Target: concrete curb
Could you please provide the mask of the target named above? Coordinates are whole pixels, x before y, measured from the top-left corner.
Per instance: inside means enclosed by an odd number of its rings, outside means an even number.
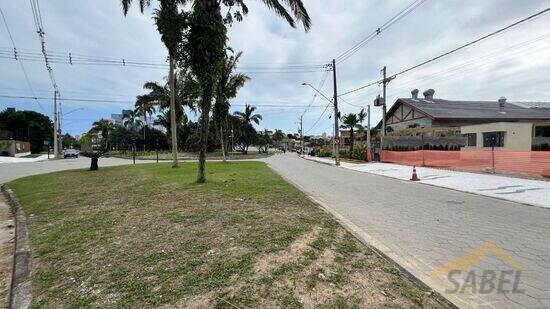
[[[386,261],[399,270],[401,274],[418,286],[424,291],[430,294],[430,296],[442,305],[451,308],[459,308],[456,304],[438,292],[433,290],[430,286],[416,276],[411,273],[373,244],[368,239],[368,235],[357,226],[329,207],[323,202],[305,193],[306,191],[302,189],[299,185],[282,175],[272,168],[270,167],[273,172],[274,172],[286,181],[302,192],[312,201],[318,205],[326,213],[333,217],[343,227],[351,234],[355,237],[362,243],[374,252],[381,258]],[[325,164],[327,163],[310,160],[318,163]],[[336,165],[326,164],[329,165],[334,166]]]
[[[28,233],[26,217],[12,190],[8,186],[4,184],[0,188],[12,210],[14,215],[15,227],[15,243],[14,258],[11,285],[11,289],[9,299],[9,308],[30,308],[32,296],[31,291],[30,271],[31,269],[31,253],[28,241]]]

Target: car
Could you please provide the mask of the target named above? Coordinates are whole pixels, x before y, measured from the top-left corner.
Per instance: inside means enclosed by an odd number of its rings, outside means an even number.
[[[78,158],[79,152],[77,150],[73,149],[66,149],[64,152],[64,158]]]

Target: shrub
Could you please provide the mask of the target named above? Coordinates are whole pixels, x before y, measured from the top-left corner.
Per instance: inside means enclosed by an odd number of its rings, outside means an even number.
[[[322,150],[318,153],[318,157],[332,157],[332,151],[328,150]]]
[[[353,150],[352,157],[354,159],[360,160],[364,160],[366,156],[366,146],[364,145],[356,145]]]

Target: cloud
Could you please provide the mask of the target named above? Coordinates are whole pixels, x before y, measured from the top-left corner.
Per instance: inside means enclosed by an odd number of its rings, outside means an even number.
[[[392,103],[396,98],[409,96],[412,88],[436,89],[436,97],[451,99],[475,99],[494,100],[503,95],[512,100],[549,100],[548,78],[550,37],[550,14],[488,41],[401,76],[389,83],[387,100]],[[340,93],[379,79],[381,67],[386,66],[390,75],[513,22],[549,6],[550,1],[484,0],[451,0],[445,1],[427,0],[420,7],[371,41],[337,68]],[[387,20],[409,4],[412,0],[377,1],[373,0],[305,0],[313,22],[312,30],[306,33],[301,27],[294,29],[258,1],[249,1],[250,14],[240,23],[236,23],[229,29],[230,45],[236,51],[244,51],[241,63],[243,70],[251,71],[260,65],[282,66],[288,64],[324,64],[359,42]],[[52,0],[40,3],[46,32],[47,50],[113,58],[144,59],[155,62],[164,62],[167,54],[151,18],[151,8],[142,15],[136,5],[125,18],[118,0],[97,0],[91,4],[80,1]],[[115,66],[85,66],[54,64],[54,72],[63,97],[99,98],[128,100],[129,104],[64,102],[63,107],[66,112],[82,107],[86,108],[67,115],[65,129],[73,135],[87,131],[93,121],[130,106],[136,95],[143,93],[142,86],[145,81],[162,81],[167,71]],[[313,92],[300,84],[305,81],[318,86],[324,72],[283,74],[249,74],[252,78],[234,100],[235,104],[252,103],[265,116],[260,128],[279,128],[295,132],[297,118],[304,112],[302,108],[260,107],[269,102],[282,102],[293,105],[312,103]],[[18,48],[39,50],[38,37],[34,31],[30,6],[27,2],[6,1],[2,7]],[[0,94],[17,95],[31,95],[18,63],[9,59],[0,59],[1,70]],[[36,95],[51,96],[52,91],[44,64],[40,62],[25,62],[25,67]],[[340,103],[342,113],[358,112],[360,108],[346,103],[363,106],[371,102],[381,89],[375,86],[345,97]],[[0,109],[10,106],[41,111],[37,103],[28,100],[0,99]],[[304,128],[308,131],[319,118],[325,108],[313,107],[304,116]],[[332,120],[328,118],[329,109],[310,133],[331,132]],[[0,27],[0,49],[12,49],[4,27]],[[321,90],[332,97],[332,72]],[[380,110],[372,107],[374,124],[380,119]],[[40,100],[45,109],[51,113],[52,101]],[[314,105],[327,105],[323,97],[317,97]]]

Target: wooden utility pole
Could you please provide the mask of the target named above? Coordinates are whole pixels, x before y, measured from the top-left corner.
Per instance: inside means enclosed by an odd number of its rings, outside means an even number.
[[[371,118],[370,103],[367,107],[367,150],[370,154],[371,150]]]
[[[339,166],[340,164],[339,151],[339,143],[340,145],[339,136],[339,123],[338,100],[337,83],[336,62],[334,58],[332,62],[333,76],[333,80],[334,100],[333,98],[334,104],[334,129],[335,151],[335,165]]]
[[[395,78],[395,76],[388,78],[387,79],[386,72],[386,66],[384,66],[382,70],[383,76],[383,81],[382,79],[383,87],[383,100],[382,104],[383,112],[381,136],[380,147],[380,151],[384,150],[383,149],[383,140],[386,135],[386,123],[387,101],[387,95],[386,91],[387,85],[389,82]]]

